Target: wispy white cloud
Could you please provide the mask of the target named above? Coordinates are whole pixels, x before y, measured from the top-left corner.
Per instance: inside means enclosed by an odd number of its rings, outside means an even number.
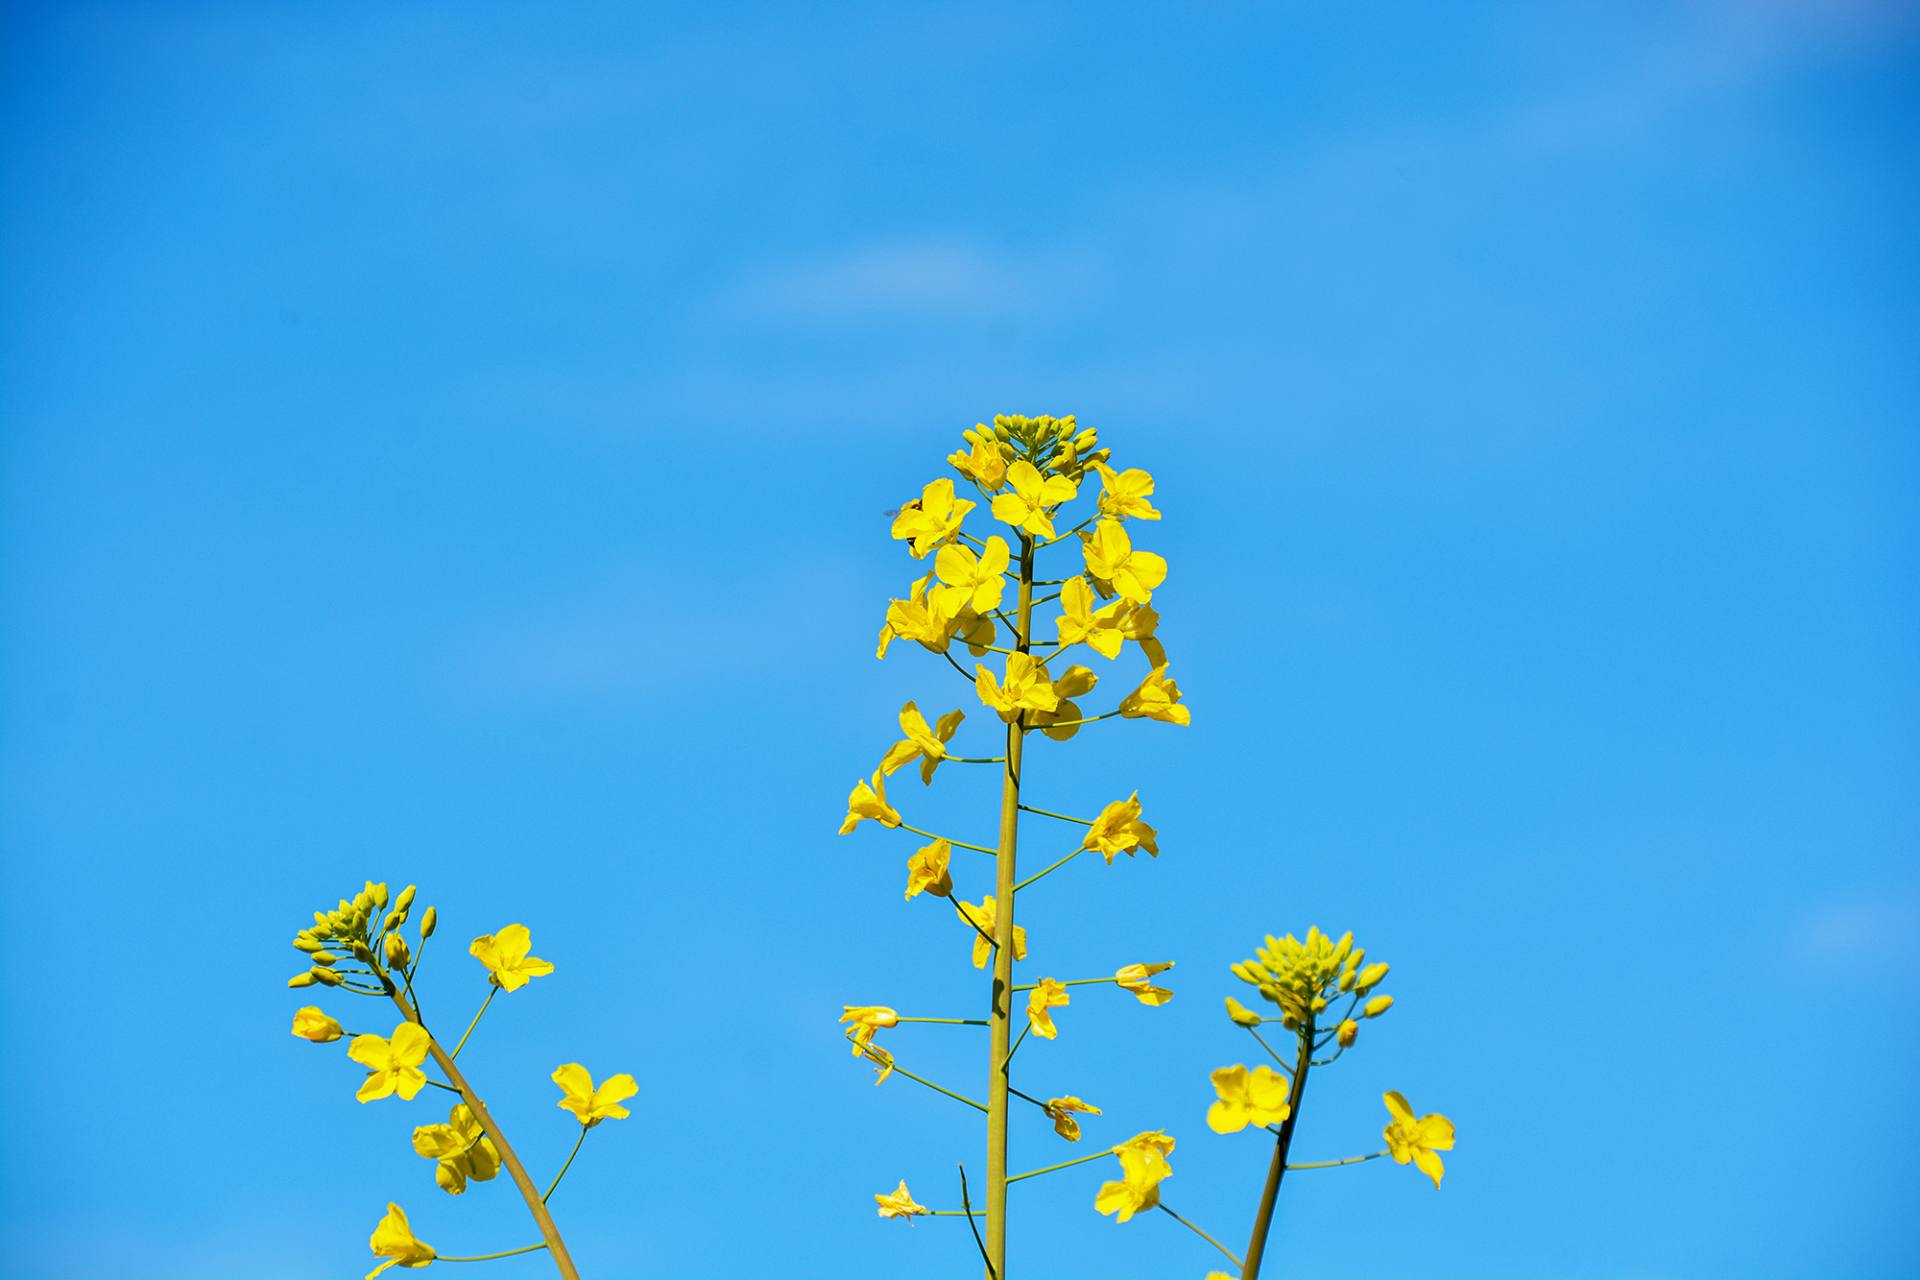
[[[772,265],[741,283],[731,300],[749,313],[776,319],[845,321],[880,320],[988,321],[1032,313],[1038,299],[1054,310],[1086,302],[1097,291],[1102,275],[1096,255],[1084,248],[1019,252],[996,249],[966,238],[936,236],[899,238],[855,245],[821,255]]]

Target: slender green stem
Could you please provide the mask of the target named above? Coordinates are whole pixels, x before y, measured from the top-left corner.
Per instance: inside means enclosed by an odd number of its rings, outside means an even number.
[[[1007,1181],[1011,1183],[1097,1160],[1112,1154],[1110,1150],[1102,1150],[1088,1155],[1010,1176]]]
[[[955,1216],[978,1217],[983,1216],[980,1212],[967,1209],[960,1210],[930,1210],[924,1216]]]
[[[1087,850],[1084,844],[1056,861],[1039,872],[1015,885],[1015,893],[1029,886],[1053,871],[1065,865]]]
[[[1257,1280],[1266,1245],[1277,1195],[1287,1167],[1287,1158],[1302,1107],[1305,1086],[1311,1065],[1312,1041],[1316,1029],[1310,1019],[1298,1025],[1298,1049],[1288,1101],[1289,1110],[1279,1132],[1242,1270],[1242,1280]]]
[[[541,1198],[543,1204],[549,1201],[577,1155],[591,1126],[583,1124],[580,1127],[581,1131],[571,1152],[548,1188]]]
[[[950,845],[992,855],[998,854],[996,849],[940,836],[934,833],[926,831],[902,822],[899,829],[934,840],[940,840],[945,839]]]
[[[425,1083],[434,1087],[459,1094],[461,1091],[453,1086],[428,1078]]]
[[[1036,607],[1053,601],[1059,599],[1059,593],[1056,593],[1036,599],[1032,603]]]
[[[949,900],[963,920],[973,927],[978,935],[988,943],[990,947],[997,950],[998,944],[994,936],[986,931],[961,902],[950,897]]]
[[[1064,821],[1087,827],[1093,826],[1093,820],[1075,817],[1040,808],[1022,803],[1020,807],[1023,811]]]
[[[924,1078],[896,1064],[892,1065],[895,1072],[946,1096],[983,1112],[989,1111],[987,1107],[973,1100]]]
[[[1014,1041],[1001,1065],[1003,1072],[1014,1055],[1032,1029],[1032,1024],[1030,1020]]]
[[[1183,1217],[1162,1202],[1157,1206],[1162,1210],[1218,1249],[1237,1266],[1242,1265],[1241,1259],[1214,1237],[1193,1223]]]
[[[958,1166],[961,1189],[961,1197],[968,1224],[987,1269],[987,1280],[999,1280],[994,1264],[981,1237],[978,1226],[973,1219],[978,1215],[971,1208],[970,1200],[965,1171],[963,1163]]]
[[[918,1023],[981,1026],[991,1025],[985,1020],[956,1018],[919,1017],[899,1016],[896,1020],[901,1023]]]
[[[1117,983],[1117,978],[1112,976],[1105,977],[1071,980],[1058,984],[1062,986],[1072,986]],[[1013,988],[1017,992],[1036,990],[1037,984],[1022,984]]]
[[[1055,729],[1092,723],[1123,714],[1119,709],[1098,715],[1075,720],[1060,721],[1042,725],[1034,725],[1033,729]]]
[[[1065,533],[1061,534],[1050,540],[1039,544],[1037,549],[1043,549],[1067,540],[1091,524],[1099,518],[1098,511]]]
[[[1250,1026],[1246,1028],[1276,1062],[1290,1077],[1293,1073],[1293,1064],[1289,1063],[1276,1052],[1259,1034],[1256,1028]]]
[[[545,1241],[509,1250],[482,1255],[466,1256],[452,1256],[441,1254],[436,1254],[433,1261],[459,1263],[487,1261],[519,1255],[548,1248]]]
[[[494,998],[502,988],[497,985],[492,985],[484,1001],[449,1056],[455,1059],[474,1030]]]
[[[972,758],[958,757],[949,755],[942,757],[942,763],[993,764],[1004,763],[1004,757]]]
[[[1359,1156],[1320,1162],[1302,1163],[1290,1163],[1285,1167],[1290,1171],[1329,1168],[1361,1163],[1391,1154],[1387,1149]]]
[[[969,673],[964,669],[947,649],[941,649],[940,654],[969,685],[975,685],[977,676]]]

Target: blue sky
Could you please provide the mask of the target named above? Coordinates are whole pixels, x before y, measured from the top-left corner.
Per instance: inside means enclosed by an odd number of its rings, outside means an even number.
[[[967,706],[967,691],[924,654],[871,659],[881,608],[912,574],[882,515],[935,475],[962,428],[997,411],[1074,413],[1160,481],[1163,628],[1195,725],[1100,724],[1029,771],[1038,802],[1083,811],[1139,786],[1163,838],[1158,862],[1065,871],[1031,910],[1036,974],[1176,958],[1171,1006],[1077,997],[1061,1041],[1021,1055],[1036,1084],[1105,1105],[1094,1140],[1165,1126],[1179,1139],[1166,1201],[1238,1244],[1259,1191],[1264,1144],[1206,1132],[1207,1070],[1248,1056],[1219,1011],[1229,964],[1269,931],[1351,927],[1393,970],[1399,1006],[1313,1088],[1298,1144],[1306,1159],[1371,1149],[1390,1087],[1459,1124],[1444,1192],[1383,1161],[1290,1182],[1276,1229],[1286,1274],[1635,1280],[1905,1275],[1914,1185],[1903,1088],[1920,1066],[1920,663],[1916,656],[1915,124],[1920,18],[1908,4],[1727,3],[1353,7],[7,5],[0,64],[0,843],[12,911],[1,1077],[0,1243],[10,1275],[359,1276],[368,1232],[390,1197],[446,1253],[517,1246],[530,1232],[504,1183],[449,1200],[405,1141],[434,1103],[355,1105],[355,1069],[288,1036],[290,932],[366,876],[420,884],[445,921],[425,999],[457,1019],[482,993],[463,940],[520,919],[559,971],[496,1007],[462,1059],[537,1171],[554,1168],[572,1136],[546,1074],[563,1060],[639,1077],[635,1119],[596,1130],[554,1208],[593,1276],[975,1275],[955,1221],[879,1223],[869,1196],[906,1176],[924,1201],[951,1204],[953,1162],[982,1160],[970,1114],[904,1081],[873,1089],[832,1022],[843,1000],[966,1014],[984,1000],[952,925],[898,896],[906,837],[833,835],[848,787],[886,745],[901,700]],[[1202,1276],[1208,1250],[1169,1221],[1096,1218],[1094,1166],[1023,1184],[1012,1239],[1026,1276]],[[991,780],[945,776],[913,811],[962,835],[991,830]],[[896,1035],[903,1058],[965,1090],[984,1072],[965,1030]],[[1059,1158],[1039,1127],[1015,1136],[1017,1167]],[[538,1255],[483,1274],[548,1275]]]

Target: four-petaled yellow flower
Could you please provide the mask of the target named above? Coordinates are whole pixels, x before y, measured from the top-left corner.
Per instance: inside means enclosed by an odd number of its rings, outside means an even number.
[[[1026,710],[1048,712],[1056,710],[1060,701],[1043,666],[1028,653],[1015,652],[1007,654],[1005,681],[1000,683],[983,664],[976,664],[976,691],[983,704],[995,710],[1002,720],[1010,723]]]
[[[1214,1070],[1209,1076],[1219,1096],[1206,1113],[1208,1126],[1218,1134],[1238,1133],[1249,1125],[1267,1125],[1284,1121],[1290,1113],[1289,1093],[1290,1084],[1285,1076],[1264,1065],[1255,1067],[1250,1073],[1243,1064]]]
[[[1184,726],[1190,724],[1190,712],[1188,707],[1180,703],[1180,692],[1176,683],[1166,676],[1167,669],[1164,665],[1155,667],[1142,684],[1120,702],[1119,710],[1125,718],[1149,718]]]
[[[496,933],[474,939],[470,945],[470,953],[490,971],[492,983],[508,992],[520,989],[534,977],[548,975],[554,972],[554,965],[530,954],[530,932],[523,924],[509,924]]]
[[[592,1128],[604,1119],[623,1119],[629,1117],[630,1111],[619,1103],[638,1094],[638,1085],[630,1074],[622,1073],[611,1076],[596,1089],[589,1073],[580,1063],[564,1064],[553,1072],[551,1078],[563,1091],[563,1097],[555,1104],[575,1114],[584,1127]]]
[[[1055,621],[1060,648],[1083,642],[1107,659],[1117,658],[1126,637],[1124,625],[1133,606],[1128,600],[1117,600],[1095,611],[1093,589],[1084,577],[1075,576],[1061,585],[1060,602],[1063,612]]]
[[[1161,515],[1148,500],[1154,492],[1154,480],[1148,472],[1136,468],[1117,473],[1104,462],[1094,461],[1092,465],[1101,478],[1103,491],[1098,501],[1101,514],[1115,518],[1161,519]]]
[[[1142,848],[1157,858],[1157,829],[1139,820],[1142,809],[1136,789],[1127,800],[1108,803],[1087,831],[1082,847],[1100,852],[1110,866],[1116,853],[1124,852],[1131,856],[1136,848]]]
[[[291,1031],[293,1035],[317,1043],[326,1043],[340,1039],[344,1033],[341,1024],[316,1007],[309,1006],[296,1010]]]
[[[1010,562],[1010,548],[1003,538],[993,535],[986,540],[983,552],[977,556],[971,548],[957,542],[941,547],[935,560],[935,572],[942,585],[929,591],[930,598],[943,613],[956,615],[965,607],[983,615],[1000,606],[1006,585],[1006,575]]]
[[[356,1036],[349,1045],[348,1057],[369,1069],[369,1074],[356,1093],[357,1100],[364,1103],[397,1094],[404,1100],[410,1100],[426,1085],[426,1076],[420,1065],[428,1054],[432,1042],[429,1033],[417,1023],[409,1021],[399,1024],[389,1039],[366,1033]]]
[[[1110,591],[1138,606],[1149,604],[1153,590],[1162,584],[1167,574],[1167,562],[1157,554],[1134,550],[1124,526],[1117,520],[1101,519],[1092,532],[1080,534],[1087,573],[1097,583],[1104,584]]]
[[[1029,994],[1027,1016],[1031,1032],[1051,1040],[1057,1037],[1057,1029],[1052,1020],[1050,1009],[1069,1005],[1070,994],[1064,984],[1049,977],[1042,977]]]
[[[1079,1124],[1074,1118],[1074,1112],[1096,1115],[1103,1114],[1100,1108],[1084,1102],[1076,1096],[1050,1098],[1044,1105],[1044,1113],[1054,1121],[1054,1126],[1057,1134],[1070,1142],[1077,1142],[1081,1136]]]
[[[844,835],[853,832],[861,820],[873,820],[888,828],[898,828],[902,822],[901,815],[887,803],[884,788],[884,773],[877,769],[870,780],[858,782],[850,794],[847,815],[837,833]]]
[[[931,1213],[926,1207],[914,1201],[906,1183],[903,1179],[896,1192],[889,1194],[875,1194],[874,1198],[878,1205],[878,1216],[885,1218],[910,1218],[916,1215],[925,1215]]]
[[[411,1141],[418,1155],[438,1161],[435,1174],[437,1184],[449,1194],[458,1195],[465,1191],[468,1180],[489,1181],[497,1175],[501,1164],[497,1149],[465,1102],[453,1105],[447,1123],[415,1127]]]
[[[1159,618],[1158,612],[1149,606],[1130,606],[1125,615],[1118,622],[1125,637],[1137,644],[1152,666],[1163,667],[1169,663],[1164,648],[1156,635]],[[1118,601],[1114,604],[1128,603]]]
[[[917,559],[924,558],[928,553],[955,536],[965,516],[976,504],[970,500],[956,499],[952,480],[941,478],[924,485],[921,497],[903,504],[890,530],[895,540],[910,540],[910,554]]]
[[[861,1047],[871,1042],[877,1030],[896,1027],[899,1020],[896,1010],[883,1006],[843,1006],[844,1012],[838,1022],[849,1025],[845,1034],[853,1044],[855,1054],[859,1054]]]
[[[1174,994],[1171,990],[1153,985],[1150,980],[1153,976],[1175,967],[1173,962],[1128,964],[1116,971],[1115,980],[1118,986],[1134,995],[1142,1003],[1151,1007],[1163,1005],[1172,999]]]
[[[1396,1090],[1383,1094],[1383,1100],[1393,1118],[1383,1132],[1392,1158],[1401,1165],[1412,1163],[1431,1178],[1437,1190],[1440,1186],[1445,1168],[1437,1152],[1452,1150],[1455,1144],[1454,1126],[1446,1116],[1434,1113],[1416,1119],[1406,1098]]]
[[[935,771],[946,756],[946,746],[965,717],[964,711],[957,709],[942,716],[930,727],[914,701],[908,701],[899,714],[899,724],[905,737],[889,748],[879,765],[882,776],[888,776],[916,758],[922,759],[921,774],[924,783],[930,783]]]
[[[1091,691],[1100,677],[1085,665],[1072,665],[1051,685],[1058,703],[1051,711],[1029,711],[1027,725],[1042,729],[1048,738],[1058,741],[1070,740],[1079,730],[1084,714],[1073,699]]]
[[[1114,1214],[1116,1222],[1125,1223],[1138,1211],[1155,1207],[1159,1202],[1158,1185],[1172,1173],[1167,1157],[1175,1147],[1175,1140],[1164,1132],[1148,1131],[1112,1148],[1122,1165],[1122,1180],[1103,1183],[1096,1196],[1095,1209],[1102,1214]]]
[[[972,953],[973,968],[980,969],[985,967],[993,949],[988,940],[995,932],[997,906],[993,895],[986,895],[978,906],[954,900],[964,920],[975,926]],[[1015,924],[1012,931],[1014,959],[1025,960],[1027,950],[1026,931],[1024,927]]]
[[[920,892],[948,898],[953,887],[949,867],[951,855],[951,844],[946,838],[940,838],[920,849],[908,859],[909,878],[905,894],[907,901]]]
[[[390,1202],[387,1214],[375,1228],[370,1238],[370,1246],[374,1255],[388,1259],[367,1273],[366,1280],[371,1280],[395,1265],[411,1268],[425,1267],[438,1257],[432,1247],[413,1235],[404,1211],[396,1204]]]
[[[1077,492],[1077,483],[1068,477],[1057,475],[1044,478],[1030,462],[1020,458],[1007,467],[1006,478],[1013,492],[997,494],[992,500],[991,509],[994,518],[1020,529],[1035,538],[1050,540],[1057,536],[1046,509],[1072,500]]]
[[[969,452],[957,451],[947,459],[964,476],[971,480],[984,490],[990,492],[1004,483],[1006,472],[1006,461],[990,441],[975,439]],[[985,427],[982,423],[978,429],[985,433]]]

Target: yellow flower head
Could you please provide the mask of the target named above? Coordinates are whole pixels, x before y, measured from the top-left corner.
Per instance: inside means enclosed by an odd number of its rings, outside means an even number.
[[[914,701],[908,701],[899,714],[899,724],[905,737],[888,749],[880,764],[880,772],[887,777],[916,758],[922,759],[921,773],[924,783],[929,783],[937,767],[946,757],[946,746],[966,716],[959,708],[946,714],[930,727]]]
[[[554,965],[530,954],[531,942],[529,930],[523,925],[516,923],[504,927],[495,934],[481,936],[470,943],[470,953],[489,970],[492,983],[508,992],[518,990],[535,977],[548,975],[554,972]]]
[[[949,897],[953,888],[949,867],[951,855],[951,843],[942,837],[919,849],[908,861],[909,878],[905,894],[907,901],[922,891],[940,897]]]
[[[1115,853],[1125,852],[1131,857],[1135,848],[1143,848],[1157,858],[1157,829],[1139,820],[1142,809],[1136,789],[1127,800],[1110,802],[1098,816],[1083,839],[1083,847],[1101,852],[1107,863],[1111,866]]]
[[[1190,723],[1190,709],[1180,702],[1180,692],[1176,684],[1166,676],[1167,668],[1163,665],[1155,667],[1139,687],[1122,700],[1119,709],[1125,718],[1148,718],[1184,726]]]
[[[1383,1131],[1392,1158],[1401,1165],[1412,1163],[1431,1178],[1437,1190],[1440,1186],[1445,1168],[1437,1152],[1452,1150],[1455,1144],[1454,1127],[1448,1117],[1435,1113],[1416,1119],[1405,1097],[1396,1090],[1383,1094],[1383,1100],[1393,1118]]]
[[[1099,1213],[1115,1215],[1116,1222],[1124,1223],[1140,1210],[1152,1208],[1159,1203],[1158,1185],[1172,1173],[1167,1157],[1174,1148],[1175,1140],[1163,1132],[1151,1131],[1142,1133],[1111,1149],[1121,1162],[1122,1180],[1103,1183],[1096,1196],[1095,1207]]]
[[[1083,642],[1107,659],[1117,658],[1126,637],[1124,625],[1133,606],[1130,601],[1118,600],[1095,611],[1093,589],[1085,578],[1076,576],[1061,585],[1060,602],[1063,612],[1054,622],[1061,647]]]
[[[848,812],[837,833],[844,835],[853,832],[861,820],[873,820],[888,828],[898,828],[902,822],[901,816],[886,800],[884,786],[884,773],[877,769],[870,780],[858,782],[849,795]]]
[[[386,1215],[376,1227],[370,1238],[370,1246],[374,1255],[387,1259],[367,1274],[366,1280],[372,1280],[392,1266],[415,1268],[427,1266],[438,1257],[433,1248],[413,1235],[404,1211],[395,1203],[390,1203]]]
[[[1161,515],[1148,500],[1154,492],[1154,481],[1149,473],[1138,468],[1117,473],[1104,462],[1095,461],[1091,464],[1101,478],[1103,491],[1098,501],[1101,514],[1114,518],[1160,519]]]
[[[1129,964],[1116,971],[1115,981],[1120,988],[1134,994],[1141,1003],[1150,1006],[1163,1005],[1172,999],[1173,994],[1171,990],[1152,985],[1150,978],[1175,966],[1173,962],[1145,964]]]
[[[885,1218],[909,1218],[930,1213],[926,1207],[914,1201],[906,1183],[903,1179],[896,1192],[889,1194],[876,1194],[874,1198],[878,1205],[878,1216]]]
[[[987,939],[995,933],[997,907],[994,896],[987,894],[979,905],[969,904],[955,900],[956,907],[973,927],[972,964],[977,969],[984,969],[993,949]],[[1016,924],[1012,930],[1014,959],[1025,960],[1027,950],[1026,929]]]
[[[1290,1113],[1289,1094],[1290,1084],[1285,1076],[1264,1065],[1256,1067],[1250,1072],[1243,1064],[1217,1069],[1210,1076],[1218,1097],[1207,1113],[1207,1123],[1214,1132],[1224,1134],[1239,1132],[1249,1125],[1267,1125],[1285,1121]]]
[[[1058,475],[1043,478],[1031,462],[1020,458],[1007,467],[1006,478],[1013,492],[997,494],[992,501],[991,510],[994,518],[1021,530],[1034,538],[1052,540],[1056,535],[1049,514],[1049,509],[1072,500],[1077,492],[1077,483],[1070,478]]]
[[[292,1023],[292,1035],[317,1043],[325,1043],[340,1039],[344,1033],[340,1023],[325,1014],[318,1007],[308,1006],[297,1010]]]
[[[1081,1130],[1074,1116],[1075,1112],[1096,1115],[1103,1114],[1100,1108],[1084,1102],[1077,1097],[1069,1096],[1050,1098],[1044,1105],[1044,1113],[1053,1120],[1056,1133],[1071,1143],[1081,1138]]]
[[[918,560],[955,536],[965,516],[976,504],[970,500],[956,499],[952,480],[941,478],[924,485],[922,496],[903,505],[894,521],[891,532],[893,539],[910,541],[910,554]]]
[[[855,1055],[859,1054],[861,1047],[871,1042],[877,1030],[898,1026],[899,1018],[895,1009],[883,1006],[843,1006],[843,1014],[838,1022],[849,1025],[846,1034],[853,1043]]]
[[[1058,707],[1059,699],[1044,667],[1028,653],[1014,652],[1006,656],[1006,679],[1000,683],[983,664],[976,664],[976,692],[984,704],[995,711],[1003,721],[1011,723],[1025,710],[1052,711]]]
[[[1080,533],[1086,571],[1096,584],[1103,584],[1107,594],[1116,594],[1137,606],[1149,605],[1154,589],[1161,585],[1167,574],[1167,562],[1156,554],[1134,550],[1125,528],[1117,519],[1101,519],[1093,531]]]
[[[447,1123],[415,1127],[411,1141],[418,1155],[437,1161],[436,1182],[447,1193],[457,1195],[464,1193],[468,1180],[489,1181],[497,1175],[501,1163],[497,1150],[465,1102],[453,1105]]]
[[[1255,958],[1232,965],[1234,975],[1257,987],[1263,997],[1281,1007],[1283,1023],[1290,1027],[1325,1008],[1333,995],[1352,990],[1362,971],[1365,950],[1354,946],[1351,931],[1336,941],[1315,927],[1309,928],[1304,942],[1290,934],[1281,939],[1268,935]]]
[[[357,1035],[349,1045],[348,1056],[354,1061],[368,1068],[370,1073],[355,1094],[362,1104],[396,1094],[404,1100],[410,1100],[425,1086],[426,1076],[420,1065],[429,1053],[432,1037],[418,1024],[410,1021],[399,1024],[389,1039],[370,1034]]]
[[[970,548],[957,542],[941,547],[935,560],[935,572],[942,585],[931,590],[929,594],[938,610],[955,616],[965,607],[983,615],[999,607],[1007,582],[1006,575],[1010,562],[1010,550],[1006,540],[994,534],[986,540],[983,552],[978,555]]]
[[[1029,994],[1027,1017],[1032,1032],[1050,1040],[1056,1038],[1057,1030],[1052,1020],[1050,1009],[1069,1005],[1071,996],[1065,985],[1051,978],[1041,978]]]
[[[564,1096],[555,1104],[574,1113],[584,1127],[592,1128],[604,1119],[623,1119],[629,1117],[630,1111],[619,1103],[638,1094],[637,1083],[629,1073],[616,1074],[596,1088],[588,1071],[580,1063],[562,1065],[552,1073],[551,1080],[561,1088]]]

